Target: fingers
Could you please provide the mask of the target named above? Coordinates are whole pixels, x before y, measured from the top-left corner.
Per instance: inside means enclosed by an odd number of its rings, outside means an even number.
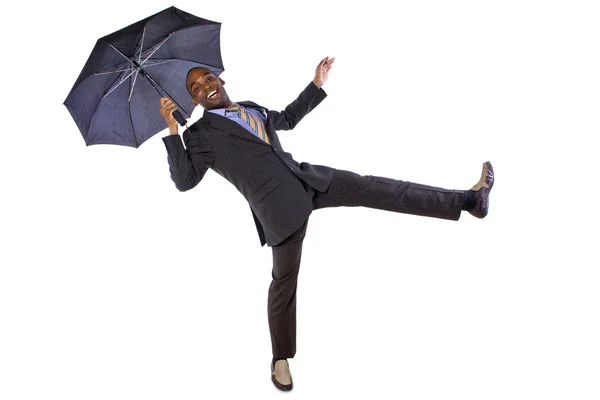
[[[326,57],[324,59],[323,58],[319,64],[319,67],[323,67],[324,68],[328,71],[335,60],[335,57],[332,58]]]
[[[177,107],[175,103],[169,98],[167,97],[161,97],[160,102],[160,106],[161,110],[173,110],[177,109]]]
[[[167,97],[161,97],[160,100],[160,112],[165,120],[166,120],[168,124],[173,122],[175,121],[173,115],[172,117],[172,112],[178,109],[177,105],[169,98]]]
[[[327,69],[331,68],[331,66],[335,60],[335,58],[331,58],[330,60],[328,56],[324,63],[324,65]]]

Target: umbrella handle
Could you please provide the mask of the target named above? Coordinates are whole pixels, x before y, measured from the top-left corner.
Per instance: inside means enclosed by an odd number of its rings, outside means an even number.
[[[185,126],[187,122],[187,121],[179,110],[175,110],[172,114],[174,118],[178,121],[181,126]]]

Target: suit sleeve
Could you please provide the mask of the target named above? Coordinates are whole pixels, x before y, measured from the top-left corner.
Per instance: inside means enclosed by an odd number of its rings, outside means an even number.
[[[324,90],[319,88],[311,81],[307,87],[302,92],[299,97],[286,107],[284,111],[279,112],[275,111],[269,111],[269,116],[274,126],[274,130],[290,130],[294,128],[300,120],[319,104],[327,95]]]
[[[185,148],[179,135],[171,135],[162,138],[166,147],[171,178],[174,182],[177,189],[183,192],[194,188],[203,178],[208,168],[212,166],[214,162],[214,156],[209,146],[199,133],[191,133],[187,128],[183,134],[183,140],[185,143]]]

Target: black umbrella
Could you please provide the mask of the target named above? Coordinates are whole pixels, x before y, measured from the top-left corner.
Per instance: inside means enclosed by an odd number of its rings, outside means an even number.
[[[220,23],[200,18],[173,7],[171,7],[98,40],[82,71],[64,103],[75,121],[87,145],[98,144],[113,144],[137,147],[167,126],[159,111],[161,96],[171,97],[186,118],[191,116],[193,104],[185,86],[185,78],[188,70],[194,67],[205,67],[217,75],[224,71],[220,49]]]

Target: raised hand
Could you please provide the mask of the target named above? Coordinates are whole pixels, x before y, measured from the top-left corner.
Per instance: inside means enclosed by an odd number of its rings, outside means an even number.
[[[331,68],[331,66],[335,60],[335,58],[326,57],[319,63],[316,69],[315,76],[313,82],[319,89],[324,85],[328,78],[328,73]]]

